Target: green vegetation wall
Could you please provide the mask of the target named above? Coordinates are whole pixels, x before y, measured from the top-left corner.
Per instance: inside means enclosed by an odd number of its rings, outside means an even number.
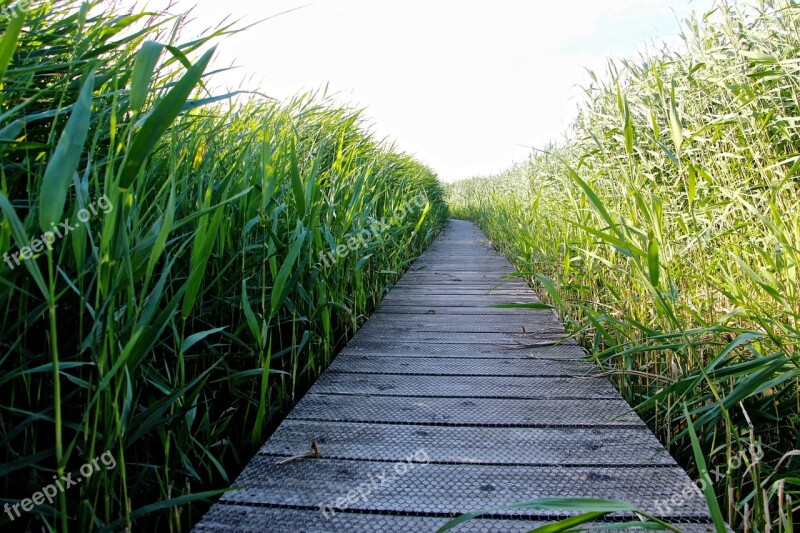
[[[33,529],[182,529],[198,517],[189,503],[215,495],[211,489],[227,486],[237,468],[266,436],[271,423],[318,374],[413,257],[431,240],[448,214],[432,171],[369,135],[357,111],[332,105],[323,95],[301,96],[287,103],[214,94],[208,91],[211,41],[232,30],[226,28],[193,42],[180,42],[181,20],[160,15],[115,13],[108,3],[55,0],[4,13],[0,21],[0,252],[4,253],[0,277],[0,444],[2,504],[8,504],[0,522]],[[83,480],[30,509],[25,499],[79,471]]]
[[[620,386],[686,465],[692,461],[683,408],[685,403],[700,434],[724,517],[735,527],[792,529],[792,510],[800,498],[800,459],[794,449],[800,448],[800,355],[800,285],[797,280],[800,263],[800,128],[800,9],[795,3],[763,1],[745,5],[721,2],[711,14],[685,24],[681,46],[653,51],[631,60],[611,61],[606,76],[592,75],[577,119],[565,142],[534,154],[529,161],[493,178],[468,180],[449,187],[448,197],[455,216],[476,219],[488,234],[549,297]],[[665,510],[680,511],[680,506],[665,501]]]

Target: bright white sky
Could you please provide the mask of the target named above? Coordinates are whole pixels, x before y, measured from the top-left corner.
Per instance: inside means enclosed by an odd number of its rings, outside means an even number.
[[[237,65],[241,68],[220,77],[220,85],[237,88],[246,77],[245,86],[282,99],[302,91],[328,86],[342,101],[364,107],[377,135],[395,140],[398,146],[434,168],[445,181],[493,173],[527,158],[531,146],[540,147],[560,137],[575,114],[587,67],[602,72],[606,56],[629,57],[653,40],[674,42],[680,20],[693,11],[706,12],[713,0],[307,0],[179,0],[171,10],[174,14],[195,6],[188,37],[218,24],[228,15],[247,24],[305,5],[222,42],[215,64],[219,66]],[[148,0],[148,7],[162,8],[168,0]]]

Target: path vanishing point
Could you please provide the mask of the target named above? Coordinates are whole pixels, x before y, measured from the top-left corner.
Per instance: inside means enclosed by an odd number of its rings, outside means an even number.
[[[520,279],[503,277],[516,271],[504,257],[491,249],[484,234],[471,223],[453,220],[389,293],[371,317],[286,418],[226,493],[196,527],[195,532],[226,531],[276,532],[433,531],[461,513],[546,497],[593,497],[627,501],[685,531],[714,531],[703,496],[691,489],[691,481],[617,391],[573,340],[564,341],[564,328],[552,311],[540,309],[504,309],[491,306],[511,302],[539,302],[535,293]],[[522,532],[575,513],[564,511],[509,510],[496,512],[457,527],[454,531]],[[285,461],[310,450],[314,440],[321,456]],[[635,521],[636,515],[606,516],[605,521]]]

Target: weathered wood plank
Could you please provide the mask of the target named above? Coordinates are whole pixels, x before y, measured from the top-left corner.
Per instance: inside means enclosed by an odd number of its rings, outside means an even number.
[[[488,359],[498,358],[513,359],[528,359],[532,360],[553,359],[584,360],[587,356],[584,350],[575,344],[526,348],[519,346],[482,343],[468,344],[433,344],[424,342],[406,341],[402,342],[384,339],[370,340],[358,338],[349,343],[341,352],[340,357],[349,354],[369,355],[376,357],[400,357],[404,358],[419,357],[429,357],[465,359],[469,358]]]
[[[376,396],[397,396],[487,398],[547,399],[551,398],[594,399],[613,399],[619,397],[616,390],[604,377],[576,380],[572,378],[550,377],[471,376],[457,375],[447,377],[447,386],[442,386],[442,376],[411,374],[399,375],[326,372],[313,387],[312,392],[326,394],[358,394]]]
[[[530,288],[525,287],[515,286],[499,282],[454,282],[450,283],[431,281],[417,283],[402,283],[393,287],[393,292],[398,291],[402,294],[418,292],[432,293],[453,294],[464,293],[470,295],[500,295],[505,296],[524,295],[531,296]]]
[[[420,449],[427,449],[431,463],[460,463],[509,464],[547,466],[596,466],[600,465],[633,466],[674,465],[673,461],[649,430],[621,428],[504,428],[409,425],[383,425],[286,420],[260,451],[264,455],[295,456],[306,451],[312,439],[316,440],[327,458],[338,459],[400,461]]]
[[[335,509],[335,516],[328,512],[327,517],[318,510],[289,509],[243,505],[220,505],[213,508],[204,518],[195,530],[203,533],[235,531],[241,533],[290,532],[334,533],[351,532],[388,533],[409,532],[435,532],[450,519],[441,517],[424,516],[394,515],[390,514],[341,512]],[[481,518],[459,526],[456,532],[461,533],[525,533],[546,524],[546,522],[520,519],[516,520],[509,519],[503,520]],[[707,533],[714,530],[707,525],[696,524],[680,524],[680,529],[685,533]],[[591,531],[611,531],[604,528],[598,523],[590,523]]]
[[[674,494],[682,494],[686,485],[692,485],[688,477],[679,467],[618,467],[614,468],[574,467],[501,466],[468,464],[425,464],[426,451],[422,448],[411,462],[372,462],[325,459],[291,462],[280,466],[273,457],[256,456],[249,468],[237,480],[237,489],[222,496],[222,501],[304,506],[313,510],[332,503],[364,484],[372,484],[373,490],[363,498],[355,498],[347,507],[352,510],[421,513],[460,513],[464,509],[477,509],[500,506],[515,501],[526,501],[544,497],[572,497],[579,495],[587,497],[624,500],[647,512],[659,514],[664,512],[656,505],[660,501],[666,501]],[[705,516],[706,508],[701,494],[691,491],[681,507],[682,516]],[[535,511],[499,511],[497,515],[542,516]],[[548,515],[567,516],[569,512],[547,511]]]
[[[566,342],[567,336],[551,331],[535,331],[524,333],[495,333],[481,332],[477,333],[467,332],[420,332],[399,328],[390,332],[377,330],[364,326],[362,338],[366,340],[379,340],[390,334],[399,342],[411,341],[435,344],[484,344],[488,343],[524,346],[551,345],[558,342]]]
[[[401,323],[388,326],[383,326],[381,322],[377,321],[371,324],[367,323],[362,326],[366,335],[374,333],[380,333],[399,336],[405,333],[414,333],[418,334],[436,333],[477,336],[485,335],[488,341],[490,334],[494,339],[498,339],[505,335],[517,334],[533,338],[564,338],[563,328],[545,323],[526,326],[515,323],[494,326],[490,323],[477,323],[471,327],[472,331],[464,331],[470,327],[459,321],[421,323],[417,325],[409,323]]]
[[[395,330],[410,330],[422,332],[461,332],[484,333],[516,333],[533,332],[540,333],[544,332],[563,335],[563,327],[560,323],[552,314],[546,312],[536,315],[519,315],[503,316],[481,315],[471,317],[468,321],[464,320],[454,320],[451,316],[436,314],[408,316],[375,315],[362,327],[381,328],[386,331]]]
[[[414,294],[407,291],[393,291],[384,298],[384,302],[397,305],[411,305],[416,306],[425,305],[454,306],[458,307],[467,306],[485,306],[490,308],[494,305],[500,305],[514,303],[523,303],[540,302],[539,298],[533,293],[528,294],[522,293],[514,295],[506,295],[490,294],[458,295]]]
[[[448,315],[482,315],[505,316],[515,315],[530,316],[537,311],[529,308],[499,308],[476,306],[467,306],[461,307],[447,306],[423,305],[416,306],[406,305],[383,304],[374,312],[373,317],[383,314],[414,315],[427,315],[431,314]]]
[[[348,532],[390,533],[407,532],[435,532],[450,519],[441,517],[352,512],[341,512],[335,508],[335,516],[328,512],[327,517],[318,510],[289,509],[242,505],[220,505],[210,511],[195,530],[204,533],[234,531],[244,533],[289,532],[339,533]],[[520,519],[501,519],[480,518],[458,526],[457,533],[526,533],[538,527],[545,526],[548,522]],[[680,523],[676,524],[683,533],[712,533],[714,528],[707,524]],[[604,528],[603,523],[592,522],[585,526],[595,532],[618,531]],[[641,530],[627,530],[636,532]]]
[[[419,270],[408,273],[400,279],[398,283],[402,284],[407,283],[412,283],[419,280],[432,280],[439,283],[455,282],[460,283],[483,282],[500,282],[509,284],[514,283],[521,284],[522,282],[517,278],[509,278],[508,276],[512,271],[505,272],[494,268],[489,269],[485,271],[456,271],[449,268],[442,270],[435,269]]]
[[[460,398],[394,397],[330,395],[308,393],[295,407],[289,417],[297,420],[342,421],[394,424],[412,423],[417,424],[540,427],[566,426],[571,427],[613,426],[628,427],[645,427],[641,420],[621,398],[586,401],[553,399],[540,400]]]
[[[558,377],[571,378],[576,382],[598,374],[598,370],[594,362],[583,362],[564,360],[540,359],[508,359],[504,358],[486,359],[446,359],[434,357],[406,359],[398,357],[374,357],[368,354],[348,354],[338,356],[330,367],[331,371],[341,373],[402,374],[413,375],[448,376],[498,376],[502,377],[523,376]],[[449,380],[441,380],[444,388]]]

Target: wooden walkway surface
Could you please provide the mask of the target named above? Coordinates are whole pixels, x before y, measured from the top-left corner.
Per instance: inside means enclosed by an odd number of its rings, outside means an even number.
[[[406,273],[368,321],[285,420],[235,482],[236,489],[224,495],[196,527],[198,532],[217,531],[433,531],[459,513],[544,497],[591,497],[623,500],[663,517],[684,531],[712,531],[707,508],[701,496],[689,489],[691,481],[606,378],[598,376],[595,364],[582,361],[586,354],[572,341],[554,345],[563,338],[563,326],[549,310],[491,308],[498,303],[540,301],[523,281],[502,278],[515,270],[505,258],[490,249],[483,234],[471,222],[451,221],[439,237]],[[570,514],[556,511],[507,511],[469,522],[455,531],[521,532]],[[315,439],[322,457],[280,462],[308,450]]]

